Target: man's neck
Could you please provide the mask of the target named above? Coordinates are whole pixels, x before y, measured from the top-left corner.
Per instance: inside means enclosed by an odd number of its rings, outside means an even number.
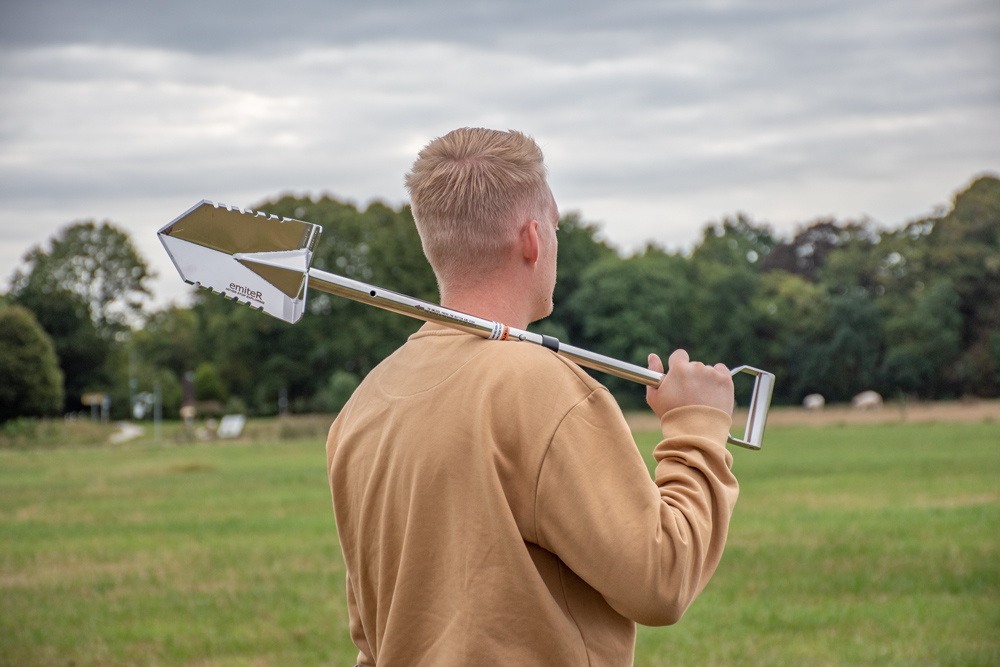
[[[492,288],[443,290],[441,305],[447,308],[485,319],[502,323],[512,327],[523,329],[532,321],[531,314],[526,306],[531,302],[525,300],[523,295],[517,294],[517,290],[509,290],[502,287],[490,287]]]

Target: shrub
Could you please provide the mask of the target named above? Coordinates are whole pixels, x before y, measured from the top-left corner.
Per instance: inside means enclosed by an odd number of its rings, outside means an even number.
[[[0,423],[18,417],[31,417],[59,414],[63,404],[63,377],[52,341],[28,309],[18,306],[8,306],[0,310]]]

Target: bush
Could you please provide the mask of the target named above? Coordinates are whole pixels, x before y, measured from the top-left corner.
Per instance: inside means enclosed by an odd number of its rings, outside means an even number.
[[[199,401],[217,401],[224,404],[228,397],[228,393],[217,369],[213,363],[209,362],[204,362],[199,364],[195,372],[194,381],[195,398]]]
[[[44,331],[30,311],[20,306],[9,306],[0,310],[0,423],[18,417],[28,417],[60,414],[63,403],[63,377],[51,338]]]
[[[340,411],[349,399],[359,384],[359,379],[355,374],[341,370],[335,372],[329,379],[326,385],[316,396],[316,411],[331,413]]]

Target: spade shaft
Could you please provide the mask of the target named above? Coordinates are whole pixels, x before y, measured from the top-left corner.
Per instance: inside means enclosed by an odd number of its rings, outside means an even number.
[[[657,386],[662,379],[663,374],[639,366],[562,343],[553,337],[511,327],[499,322],[484,319],[341,276],[310,268],[309,273],[309,286],[322,291],[430,322],[434,322],[481,336],[490,340],[508,340],[534,343],[548,348],[559,354],[571,359],[578,364],[650,386]]]

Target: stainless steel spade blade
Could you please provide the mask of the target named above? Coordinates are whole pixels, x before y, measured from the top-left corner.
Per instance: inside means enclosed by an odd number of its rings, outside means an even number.
[[[193,207],[160,230],[157,235],[183,279],[259,309],[273,316],[291,323],[298,321],[304,310],[309,269],[314,245],[323,229],[314,224],[216,204],[206,200]],[[257,257],[264,257],[277,267],[252,261]]]
[[[206,199],[158,231],[158,235],[173,263],[185,281],[214,291],[291,323],[298,321],[304,312],[308,286],[313,288],[423,320],[435,322],[493,340],[528,342],[541,345],[582,365],[650,386],[658,385],[664,374],[562,343],[555,338],[511,327],[310,267],[314,248],[322,229],[319,225],[213,203]],[[729,435],[729,443],[752,449],[760,449],[774,385],[774,375],[748,366],[739,366],[730,373],[747,373],[756,377],[745,431],[742,439]]]

